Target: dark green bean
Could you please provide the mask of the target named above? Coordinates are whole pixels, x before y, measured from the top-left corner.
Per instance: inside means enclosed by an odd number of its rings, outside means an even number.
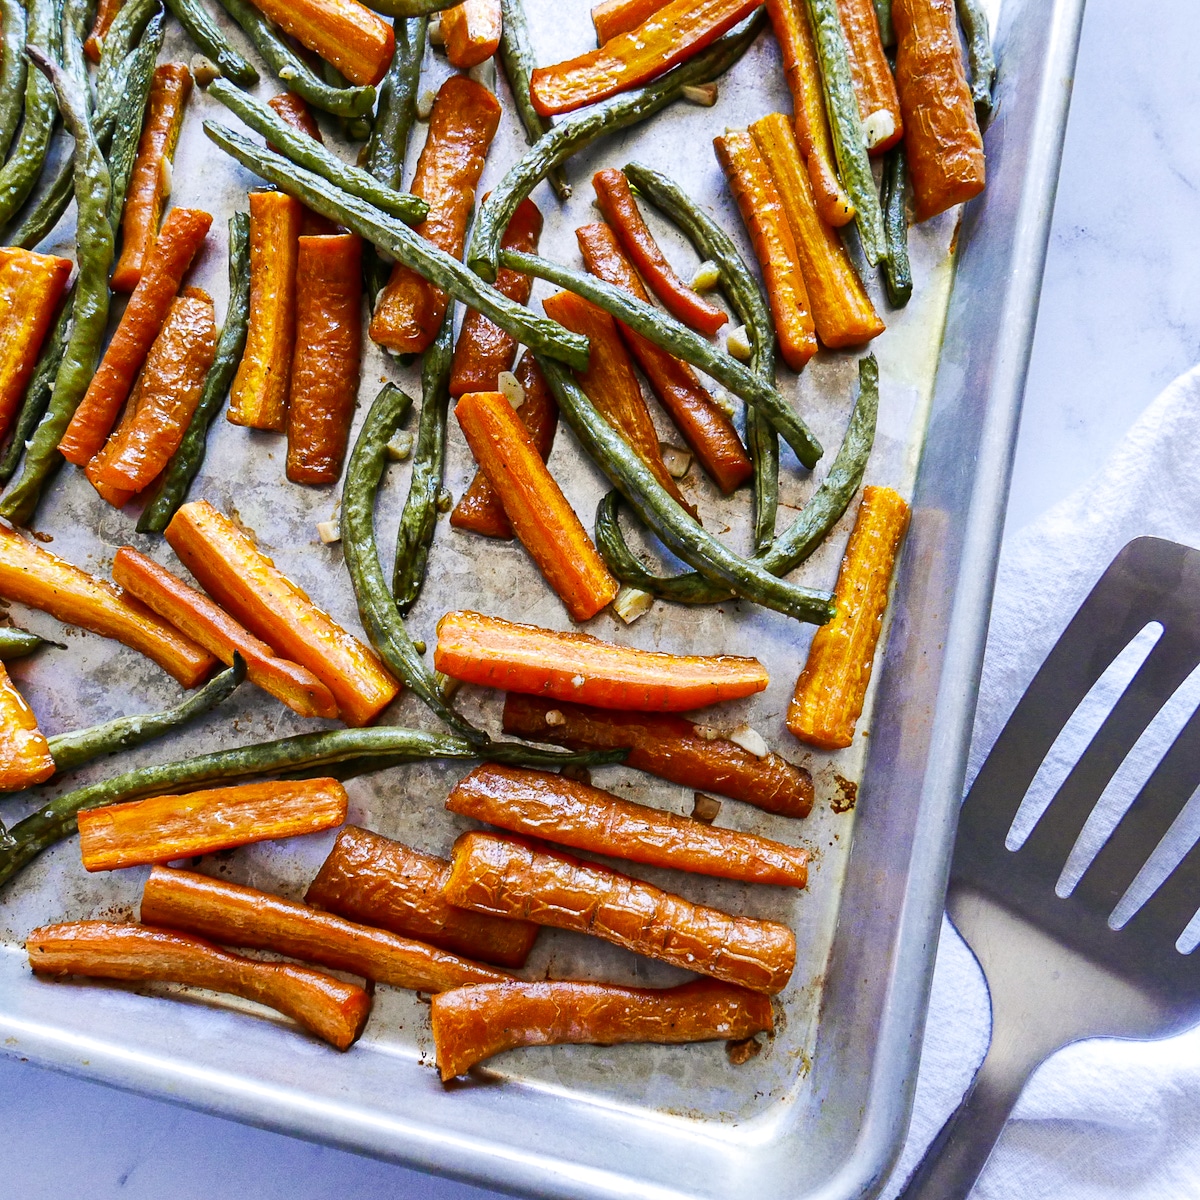
[[[0,162],[6,157],[22,115],[27,81],[27,61],[24,51],[27,36],[25,8],[19,0],[0,0]]]
[[[121,97],[120,78],[120,67],[140,40],[144,29],[154,13],[160,9],[159,0],[124,0],[102,42],[101,57],[97,75],[97,108],[103,111],[115,111]]]
[[[6,237],[7,243],[26,249],[34,249],[54,227],[65,212],[74,194],[74,154],[73,149],[65,153],[50,184],[20,218],[20,223]]]
[[[972,94],[978,121],[981,127],[985,126],[990,118],[993,108],[993,91],[997,69],[990,38],[988,20],[980,0],[956,0],[958,15],[965,37]]]
[[[162,533],[186,497],[191,484],[205,459],[207,434],[211,424],[220,411],[241,358],[247,334],[249,311],[249,219],[247,213],[237,212],[229,220],[229,302],[212,364],[205,378],[201,396],[183,439],[162,474],[161,482],[140,516],[137,526],[139,532]]]
[[[460,0],[370,0],[368,7],[379,13],[396,18],[410,18],[427,17],[456,5]]]
[[[219,68],[224,76],[243,86],[249,86],[258,82],[259,75],[256,69],[232,44],[199,0],[166,0],[167,5],[197,48]]]
[[[895,36],[892,18],[892,0],[874,0],[874,5],[880,29],[881,40],[884,47],[889,47],[895,45]]]
[[[7,662],[27,656],[46,643],[46,639],[16,627],[0,627],[0,661]]]
[[[888,246],[888,256],[884,264],[884,277],[889,300],[893,308],[903,308],[909,301],[914,290],[908,251],[908,221],[906,203],[907,167],[904,146],[901,142],[886,156],[883,174],[883,206],[885,229]]]
[[[369,138],[372,128],[372,117],[368,114],[355,117],[338,116],[337,120],[342,135],[347,141],[364,142]],[[349,81],[332,63],[322,60],[320,64],[321,74],[325,82],[336,89],[344,89],[349,85]]]
[[[0,171],[0,226],[9,221],[33,190],[41,174],[58,113],[53,87],[41,71],[28,71],[24,94],[24,117],[15,147]],[[27,35],[31,46],[43,53],[53,53],[56,42],[54,0],[31,0]]]

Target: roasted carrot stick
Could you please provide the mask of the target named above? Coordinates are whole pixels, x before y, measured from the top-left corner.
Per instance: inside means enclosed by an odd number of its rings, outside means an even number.
[[[90,872],[158,863],[215,852],[253,843],[315,833],[338,825],[345,821],[348,800],[344,787],[332,778],[296,781],[256,783],[193,792],[183,795],[166,795],[86,810],[78,815],[81,856],[84,867]]]
[[[375,86],[381,82],[392,59],[395,43],[392,26],[357,0],[253,0],[254,5],[269,19],[311,51],[334,66],[353,84]]]
[[[346,1050],[360,1035],[370,1012],[371,998],[363,988],[317,971],[287,963],[263,962],[228,953],[194,936],[132,924],[95,920],[47,926],[34,930],[25,943],[32,970],[41,975],[76,975],[130,981],[170,982],[227,993],[274,1008],[338,1049]]]
[[[504,981],[506,973],[410,939],[357,923],[274,895],[188,871],[170,869],[154,866],[143,890],[140,918],[144,924],[182,930],[224,944],[269,950],[402,988],[434,993],[469,984]]]
[[[294,482],[313,485],[335,483],[340,476],[358,392],[361,359],[362,239],[358,234],[345,233],[331,236],[300,237],[296,277],[296,336],[292,363],[288,415],[287,477]]]
[[[646,956],[757,991],[774,995],[786,985],[795,964],[795,939],[790,928],[779,923],[730,914],[700,905],[605,867],[519,839],[472,831],[456,839],[444,895],[449,902],[460,907],[590,934]]]
[[[321,131],[306,101],[295,92],[285,91],[272,96],[267,103],[281,119],[318,142],[323,143]],[[334,222],[304,206],[301,232],[301,236],[322,236],[336,233],[339,229]],[[271,149],[277,148],[268,143]]]
[[[85,54],[91,62],[98,64],[100,60],[103,40],[107,34],[117,14],[123,6],[123,0],[99,0],[91,31],[84,45]]]
[[[908,505],[892,488],[866,487],[848,546],[841,565],[835,594],[836,616],[816,632],[787,714],[787,726],[798,739],[827,750],[850,746],[870,679],[897,550],[908,523]]]
[[[440,88],[430,116],[427,138],[419,158],[411,189],[412,193],[429,202],[429,214],[415,230],[441,250],[460,258],[476,189],[490,145],[498,127],[501,110],[496,97],[482,85],[464,76],[452,75]],[[408,267],[397,263],[376,305],[369,332],[374,341],[398,353],[419,353],[428,348],[442,323],[447,301],[446,294]]]
[[[646,989],[579,981],[516,981],[463,987],[432,997],[431,1014],[436,1060],[443,1082],[466,1073],[472,1066],[501,1052],[522,1047],[567,1044],[611,1045],[640,1042],[674,1044],[712,1040],[741,1040],[774,1028],[771,1003],[764,995],[711,980],[696,980],[670,989]]]
[[[38,727],[36,718],[32,710],[13,684],[4,666],[0,662],[0,791],[18,791],[45,781],[54,774],[56,767],[47,742]]]
[[[704,299],[678,277],[647,227],[623,172],[609,167],[594,174],[593,181],[598,206],[607,223],[617,235],[623,248],[650,289],[669,312],[682,322],[708,336],[713,336],[728,320],[728,314],[718,306]]]
[[[450,383],[450,395],[456,398],[469,391],[497,391],[497,374],[511,369],[517,352],[517,340],[475,309],[467,308],[455,347]],[[527,197],[517,208],[507,227],[501,243],[502,247],[530,253],[536,252],[543,223],[542,214]],[[501,266],[494,287],[518,304],[527,304],[532,288],[532,279],[526,275]]]
[[[449,811],[515,832],[599,855],[741,881],[801,888],[806,886],[808,851],[748,833],[716,828],[691,818],[626,800],[605,791],[556,774],[492,764],[476,767],[455,786],[445,804]]]
[[[141,275],[99,366],[60,443],[59,450],[68,461],[83,466],[100,451],[132,389],[138,373],[163,325],[183,278],[205,239],[213,218],[200,209],[173,208],[167,216],[143,264]]]
[[[214,658],[182,635],[139,602],[110,584],[61,559],[10,530],[0,527],[0,596],[49,613],[60,620],[117,640],[152,659],[188,689],[203,681],[215,664]]]
[[[140,280],[145,260],[156,238],[165,200],[170,191],[171,166],[182,126],[186,104],[192,88],[192,77],[187,66],[180,63],[165,63],[155,69],[136,157],[130,178],[122,220],[122,250],[111,278],[111,287],[117,291],[132,292]]]
[[[250,536],[204,500],[182,504],[164,534],[183,563],[220,606],[278,652],[307,668],[333,693],[343,720],[351,726],[362,726],[374,719],[399,691],[399,684],[385,671],[375,654],[322,611],[257,548]]]
[[[725,493],[731,493],[751,476],[754,468],[728,415],[720,409],[702,385],[691,366],[666,351],[629,326],[618,321],[621,333],[659,400],[705,470]],[[603,222],[577,228],[576,236],[587,270],[612,285],[619,286],[643,300],[649,299],[641,280],[621,249],[613,230]]]
[[[331,692],[316,676],[299,664],[277,657],[271,647],[253,635],[208,598],[163,567],[127,545],[117,551],[112,567],[115,582],[228,666],[233,664],[235,653],[240,654],[247,664],[247,678],[304,717],[337,717],[338,707]]]
[[[303,206],[295,199],[280,192],[250,192],[250,312],[245,348],[232,384],[227,418],[231,423],[255,428],[281,431],[285,428],[289,382],[295,332],[295,285],[300,231],[303,219]]]
[[[463,0],[463,2],[445,10],[442,15],[442,30],[447,58],[451,65],[461,70],[468,70],[493,56],[499,47],[502,21],[500,0]]]
[[[708,656],[682,656],[615,645],[580,632],[562,633],[467,611],[448,612],[438,623],[435,668],[457,679],[503,690],[528,693],[602,707],[636,711],[683,711],[746,696],[766,689],[768,673],[758,659],[726,655]]]
[[[576,750],[629,749],[625,764],[683,786],[728,796],[783,815],[803,817],[811,810],[814,793],[810,774],[772,752],[762,759],[726,737],[721,737],[678,716],[605,711],[528,695],[507,694],[503,712],[504,733],[538,742],[549,742]]]
[[[694,56],[753,11],[763,0],[672,0],[636,28],[612,38],[600,48],[552,66],[532,70],[529,93],[537,111],[544,117],[569,112],[660,76],[675,65]]]
[[[517,410],[517,414],[529,431],[535,448],[543,461],[547,459],[553,444],[558,418],[557,404],[532,354],[526,353],[517,367],[516,377],[524,391],[524,398]],[[512,538],[513,531],[499,498],[481,470],[477,471],[471,483],[451,513],[450,522],[454,527],[497,538]]]
[[[572,508],[540,456],[531,435],[502,392],[466,393],[457,403],[455,414],[476,460],[502,504],[516,534],[575,622],[589,620],[614,599],[620,589]]]
[[[617,35],[629,32],[635,29],[664,7],[668,0],[604,0],[590,11],[596,31],[598,44],[602,46]]]
[[[800,371],[817,350],[815,329],[804,279],[793,237],[775,183],[750,134],[743,130],[734,130],[714,139],[714,147],[750,236],[762,271],[782,356],[793,370]]]
[[[774,181],[791,231],[804,276],[817,334],[823,344],[834,349],[859,345],[879,335],[885,330],[836,232],[821,220],[814,203],[809,177],[801,161],[791,123],[778,112],[759,119],[749,129]]]
[[[782,55],[789,89],[792,94],[797,142],[809,174],[817,210],[828,225],[840,227],[850,222],[855,214],[854,206],[842,187],[837,172],[825,103],[823,86],[810,21],[804,0],[766,0],[766,6]]]
[[[895,81],[883,47],[878,18],[873,0],[836,0],[845,37],[854,89],[870,153],[876,155],[884,153],[903,138],[903,119]]]
[[[519,968],[525,963],[539,929],[531,922],[507,920],[451,907],[442,895],[451,864],[359,827],[348,826],[340,832],[329,855],[306,893],[306,902],[349,919],[421,940],[444,950],[504,967]]]
[[[905,124],[905,145],[915,201],[915,218],[919,223],[973,197],[984,189],[986,174],[982,140],[963,66],[954,0],[894,0],[893,19],[897,37],[896,78]]]

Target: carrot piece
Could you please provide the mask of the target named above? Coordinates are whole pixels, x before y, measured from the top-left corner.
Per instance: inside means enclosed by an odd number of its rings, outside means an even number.
[[[421,152],[410,192],[430,204],[428,217],[414,229],[434,245],[457,258],[462,254],[475,193],[489,147],[498,128],[501,109],[496,97],[480,84],[464,76],[453,75],[441,85],[431,112],[426,142]],[[427,349],[441,326],[447,302],[446,294],[409,267],[397,263],[376,305],[369,332],[372,340],[398,353],[420,353]]]
[[[507,920],[450,907],[442,892],[451,867],[448,862],[351,824],[339,833],[330,853],[306,893],[306,903],[359,922],[417,939],[445,950],[504,967],[523,967],[539,930],[532,922]]]
[[[594,174],[593,181],[598,206],[605,220],[618,236],[622,246],[651,290],[668,311],[679,320],[707,336],[713,336],[729,319],[726,312],[698,294],[678,277],[647,227],[623,172],[610,167]]]
[[[885,328],[861,282],[837,233],[821,220],[814,203],[810,181],[801,161],[791,123],[782,114],[774,113],[755,121],[749,129],[774,181],[791,231],[805,280],[817,335],[825,346],[840,349],[861,344],[881,334]]]
[[[108,582],[91,575],[6,528],[0,527],[0,597],[47,612],[60,620],[117,640],[152,659],[185,687],[194,687],[205,678],[216,663],[213,657],[183,636],[134,598],[128,596]]]
[[[185,565],[217,603],[254,634],[283,655],[307,668],[325,684],[336,699],[342,720],[355,727],[366,725],[388,705],[401,689],[372,651],[309,600],[305,592],[280,572],[249,535],[204,500],[182,505],[164,532],[168,542]]]
[[[817,350],[816,333],[798,253],[775,183],[750,134],[745,131],[730,131],[714,140],[714,147],[748,231],[763,274],[782,357],[793,370],[800,371]]]
[[[532,354],[526,353],[517,367],[516,378],[524,390],[524,399],[516,411],[518,416],[526,426],[539,456],[545,461],[548,457],[554,441],[558,417],[557,404]],[[482,471],[477,471],[471,483],[451,513],[450,524],[455,527],[491,537],[510,539],[513,535],[512,526],[504,512],[503,505]]]
[[[463,0],[463,2],[445,10],[442,15],[442,30],[447,58],[451,65],[461,70],[468,70],[492,57],[499,48],[502,20],[500,0]]]
[[[335,483],[340,476],[358,393],[362,335],[362,239],[358,234],[345,233],[331,236],[300,236],[296,277],[296,337],[292,362],[288,419],[287,478],[293,482],[312,485]]]
[[[627,33],[637,28],[665,6],[668,0],[604,0],[590,11],[596,31],[598,44],[603,45],[619,34]]]
[[[277,896],[196,873],[153,866],[143,892],[139,919],[145,924],[182,930],[221,943],[269,950],[398,987],[435,993],[469,984],[504,981],[506,973],[407,938],[359,924]]]
[[[879,21],[873,0],[836,0],[845,37],[853,85],[867,140],[867,148],[872,155],[882,154],[897,144],[903,137],[904,123],[895,80],[882,43]]]
[[[303,207],[296,199],[279,192],[250,192],[250,310],[245,348],[232,384],[227,419],[230,423],[261,429],[281,431],[285,429],[290,371],[295,335],[295,285]]]
[[[0,437],[8,431],[26,390],[48,330],[54,318],[72,270],[70,259],[13,248],[0,249]]]
[[[702,466],[727,495],[751,477],[754,468],[728,415],[720,409],[699,380],[691,366],[666,351],[629,326],[618,321],[621,334],[654,392]],[[646,290],[635,269],[623,252],[612,229],[602,222],[577,228],[576,236],[587,270],[606,282],[625,289],[641,300],[648,301]]]
[[[305,100],[295,92],[285,91],[272,96],[266,103],[283,120],[294,128],[323,144],[323,137],[318,124]],[[322,236],[338,233],[338,226],[328,218],[304,206],[300,236]],[[269,149],[278,150],[272,144],[268,143]]]
[[[547,696],[608,709],[678,712],[747,696],[766,689],[768,673],[757,659],[730,655],[683,656],[616,645],[579,632],[563,633],[467,611],[455,611],[443,616],[437,625],[436,669],[464,681],[505,690]]]
[[[455,786],[445,804],[449,811],[515,832],[604,856],[746,882],[803,888],[807,881],[808,851],[751,834],[713,827],[691,818],[626,800],[605,791],[556,774],[492,764],[476,767]]]
[[[908,504],[890,488],[866,487],[848,546],[842,561],[835,594],[836,616],[816,632],[787,713],[787,726],[799,740],[829,750],[850,746],[872,674],[873,660],[882,625],[897,549],[908,523]]]
[[[395,40],[391,24],[356,0],[253,0],[254,5],[269,19],[311,51],[334,66],[353,84],[363,86],[380,84],[394,54]]]
[[[506,696],[503,712],[504,733],[538,742],[549,742],[576,750],[628,749],[625,765],[690,788],[717,793],[755,805],[764,810],[794,817],[806,817],[812,808],[814,793],[811,775],[773,752],[761,759],[730,739],[714,735],[679,716],[605,711],[534,696],[511,693]]]
[[[516,339],[475,309],[467,308],[454,351],[449,390],[455,399],[468,391],[497,391],[497,377],[500,372],[510,370],[515,359],[518,345]],[[532,201],[526,197],[518,207],[509,222],[501,242],[502,247],[529,253],[536,252],[543,223],[542,215]],[[532,288],[532,277],[501,266],[494,287],[517,304],[527,304]]]
[[[146,258],[156,238],[164,204],[170,189],[171,167],[193,81],[188,67],[180,63],[165,63],[155,69],[135,161],[130,178],[122,220],[122,250],[110,280],[114,291],[132,292],[140,280]]]
[[[0,791],[16,791],[44,782],[54,774],[56,767],[46,739],[39,729],[33,711],[15,687],[2,663],[0,663]]]
[[[331,777],[287,782],[274,781],[198,791],[180,795],[165,795],[85,810],[78,816],[81,856],[84,867],[91,872],[158,863],[216,852],[244,845],[319,832],[345,822],[348,800],[344,787]]]
[[[834,227],[845,226],[855,217],[855,210],[838,177],[825,103],[823,85],[810,21],[804,0],[766,0],[767,11],[782,54],[788,86],[793,99],[794,121],[797,142],[809,174],[817,210],[825,222]]]
[[[455,413],[472,453],[500,501],[515,532],[545,578],[561,598],[573,621],[589,620],[616,597],[619,587],[537,450],[530,433],[501,392],[468,393],[459,399]]]
[[[99,0],[91,31],[84,45],[84,51],[88,59],[97,65],[100,61],[103,39],[107,34],[116,16],[124,5],[124,0]]]
[[[345,1050],[360,1036],[370,1012],[371,998],[363,988],[314,970],[287,963],[262,962],[223,951],[198,937],[134,924],[93,920],[40,927],[31,933],[25,944],[32,970],[40,975],[78,975],[127,981],[169,982],[227,993],[274,1008],[338,1049]]]
[[[207,236],[213,217],[200,209],[172,208],[142,266],[141,275],[97,370],[58,447],[68,461],[83,466],[99,452],[114,425],[154,340],[160,333],[183,278]]]
[[[672,0],[634,29],[610,39],[600,48],[552,66],[533,69],[530,80],[530,96],[537,112],[545,117],[568,112],[656,78],[675,65],[694,56],[756,9],[763,0]]]
[[[905,145],[915,201],[915,218],[919,223],[975,196],[984,189],[986,177],[983,143],[964,70],[954,0],[895,0],[893,16],[897,40],[896,79],[905,125]]]
[[[459,907],[589,934],[649,957],[763,993],[775,994],[786,985],[795,964],[795,937],[785,924],[724,913],[691,901],[605,867],[519,839],[472,831],[460,836],[454,844],[445,899]]]
[[[206,596],[163,567],[128,545],[118,550],[113,563],[113,578],[120,586],[228,666],[233,664],[235,653],[240,654],[247,664],[247,679],[304,717],[334,718],[338,715],[337,703],[328,688],[304,666],[276,656],[273,648],[254,636]]]

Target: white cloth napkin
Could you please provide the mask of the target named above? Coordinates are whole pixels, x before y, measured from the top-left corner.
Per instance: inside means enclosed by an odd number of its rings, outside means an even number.
[[[1033,523],[1007,539],[1001,557],[968,772],[968,786],[1032,677],[1083,599],[1121,548],[1136,536],[1154,535],[1200,548],[1200,371],[1199,366],[1176,380],[1149,406],[1094,478]],[[1200,1031],[1157,1042],[1090,1040],[1064,1049],[1041,1066],[1027,1086],[971,1197],[977,1200],[1171,1200],[1200,1197]],[[944,1120],[958,1103],[986,1051],[990,1008],[981,972],[955,931],[944,921],[910,1134],[898,1167],[883,1196],[894,1197]],[[1151,735],[1135,748],[1113,788],[1115,805],[1127,804],[1200,697],[1200,672],[1183,687]],[[1060,779],[1091,736],[1078,730],[1057,751]],[[1128,669],[1107,688],[1108,704],[1097,702],[1101,716],[1132,671]]]

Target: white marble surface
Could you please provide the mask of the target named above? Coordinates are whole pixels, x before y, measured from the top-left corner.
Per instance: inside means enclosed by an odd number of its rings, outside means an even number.
[[[1200,237],[1200,142],[1194,126],[1200,91],[1196,66],[1200,13],[1196,0],[1159,0],[1155,5],[1130,5],[1119,0],[1089,0],[1008,518],[1010,533],[1027,523],[1082,481],[1167,381],[1200,359]],[[262,1200],[314,1200],[336,1194],[344,1200],[401,1195],[414,1200],[457,1200],[486,1192],[38,1070],[0,1057],[0,1127],[8,1153],[0,1195],[38,1200],[80,1195],[96,1200],[218,1200],[244,1196]],[[1099,1195],[1120,1195],[1118,1174]],[[1093,1140],[1097,1161],[1104,1161],[1103,1134]],[[1154,1049],[1145,1048],[1145,1071],[1154,1070]],[[1054,1153],[1052,1129],[1044,1151]]]

